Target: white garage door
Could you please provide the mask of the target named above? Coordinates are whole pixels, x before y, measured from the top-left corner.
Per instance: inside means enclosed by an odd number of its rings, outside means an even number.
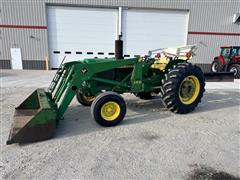
[[[122,27],[124,46],[124,51],[125,57],[132,57],[135,55],[143,55],[147,54],[148,50],[174,46],[186,45],[187,41],[188,23],[188,11],[158,10],[139,10],[129,9],[127,10],[123,10],[123,18],[122,23],[123,21]]]
[[[63,57],[66,56],[66,61],[78,60],[83,58],[102,57],[114,57],[114,43],[116,38],[117,32],[117,27],[118,9],[89,8],[69,7],[48,7],[48,36],[49,46],[50,64],[51,68],[57,68],[59,65]]]

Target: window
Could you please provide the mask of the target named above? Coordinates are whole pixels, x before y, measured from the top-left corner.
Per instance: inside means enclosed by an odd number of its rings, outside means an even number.
[[[235,56],[240,55],[240,48],[233,48],[232,51],[232,56]]]
[[[224,57],[229,57],[230,56],[230,52],[231,48],[222,48],[221,56],[222,55]]]

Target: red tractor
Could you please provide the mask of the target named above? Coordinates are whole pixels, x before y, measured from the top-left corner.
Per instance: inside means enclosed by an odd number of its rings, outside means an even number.
[[[235,77],[236,78],[240,79],[240,46],[224,46],[226,47],[221,47],[221,52],[219,56],[215,57],[213,62],[212,63],[211,68],[212,72],[233,72]]]

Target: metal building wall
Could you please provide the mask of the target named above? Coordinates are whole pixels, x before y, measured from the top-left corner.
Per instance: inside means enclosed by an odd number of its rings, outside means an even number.
[[[240,45],[240,26],[232,23],[233,14],[240,11],[240,0],[211,0],[213,1],[205,0],[183,0],[179,1],[173,0],[105,0],[23,0],[1,0],[0,9],[0,42],[0,68],[10,68],[10,47],[20,47],[22,50],[22,56],[24,68],[33,69],[44,69],[44,60],[48,53],[47,32],[47,22],[46,7],[49,5],[94,6],[114,7],[123,6],[133,8],[147,8],[189,10],[190,14],[189,21],[189,27],[188,44],[198,44],[198,56],[194,58],[194,62],[207,64],[211,63],[213,57],[219,53],[219,46],[224,45]],[[224,35],[215,35],[211,34],[206,35],[202,35],[201,32],[209,32],[228,33]],[[236,32],[236,36],[232,34]]]

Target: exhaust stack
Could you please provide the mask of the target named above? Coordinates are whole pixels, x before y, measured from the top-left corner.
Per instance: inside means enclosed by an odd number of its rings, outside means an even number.
[[[117,40],[115,40],[115,58],[118,59],[123,59],[123,42],[120,38]]]

